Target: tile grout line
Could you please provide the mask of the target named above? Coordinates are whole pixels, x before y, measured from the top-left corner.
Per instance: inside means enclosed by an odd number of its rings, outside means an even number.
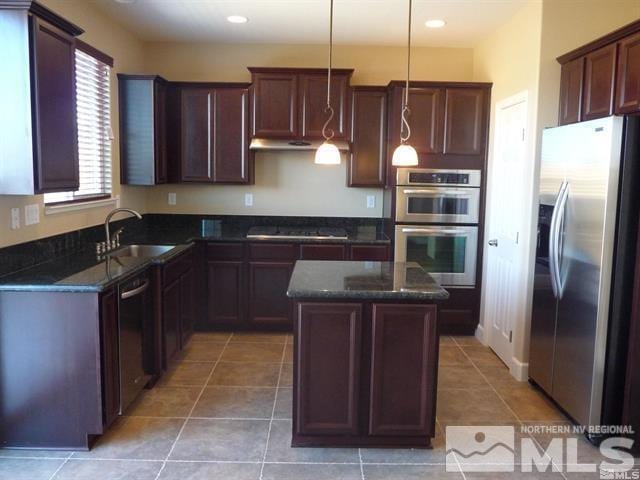
[[[49,480],[53,480],[67,463],[72,456],[74,452],[70,452],[67,456],[62,463],[53,473],[49,478]]]
[[[287,350],[288,340],[289,339],[285,338],[285,342],[283,346],[277,384],[276,386],[276,390],[272,408],[271,418],[269,424],[266,442],[264,448],[264,452],[260,471],[259,480],[263,480],[263,475],[268,449],[272,427],[274,419],[278,396],[278,392],[280,385],[284,363],[285,358]]]
[[[190,418],[207,387],[219,362],[232,339],[234,333],[231,333],[212,368],[193,405],[183,423],[178,433],[178,434],[166,456],[160,469],[154,479],[158,480],[166,466],[167,462],[179,440]]]
[[[471,364],[480,375],[489,385],[489,386],[515,418],[519,425],[522,433],[523,422],[513,409],[508,404],[503,397],[476,364],[454,337],[452,337],[454,341]],[[552,465],[552,470],[553,472],[553,467],[558,468],[558,466],[552,457],[549,456],[546,450],[541,445],[536,438],[532,436],[531,438],[535,443],[551,461]],[[562,468],[559,468],[559,472],[562,477],[567,480]]]

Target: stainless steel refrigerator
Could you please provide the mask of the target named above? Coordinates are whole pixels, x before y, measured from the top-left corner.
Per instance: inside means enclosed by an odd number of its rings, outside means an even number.
[[[540,182],[538,240],[536,258],[530,345],[529,375],[576,423],[587,426],[620,424],[625,370],[632,284],[638,224],[638,192],[640,188],[640,118],[613,116],[596,120],[547,129],[543,133]]]

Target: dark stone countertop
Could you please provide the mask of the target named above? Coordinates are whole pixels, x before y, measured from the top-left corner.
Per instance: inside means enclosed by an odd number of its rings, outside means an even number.
[[[390,300],[446,300],[450,295],[425,271],[416,263],[345,261],[297,261],[288,288],[287,295],[292,298],[327,299]]]

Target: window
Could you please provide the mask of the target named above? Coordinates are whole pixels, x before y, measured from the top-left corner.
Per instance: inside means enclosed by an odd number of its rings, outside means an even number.
[[[87,200],[111,195],[112,182],[111,165],[111,123],[110,100],[110,64],[85,51],[79,46],[75,54],[76,80],[76,91],[78,142],[79,166],[79,190],[72,192],[50,193],[45,195],[45,204],[54,203]]]

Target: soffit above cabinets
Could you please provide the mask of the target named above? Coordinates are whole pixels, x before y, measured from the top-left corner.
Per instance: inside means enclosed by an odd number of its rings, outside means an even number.
[[[129,0],[125,3],[114,0],[91,0],[112,17],[148,41],[216,42],[229,43],[326,44],[329,19],[327,2],[322,0]],[[413,6],[414,29],[412,39],[414,46],[471,47],[513,15],[527,0],[416,0]],[[335,0],[334,37],[336,44],[374,45],[387,45],[402,46],[406,44],[406,30],[407,0]],[[446,27],[438,29],[425,28],[424,21],[435,18],[446,20]],[[240,25],[230,23],[225,19],[231,15],[240,15],[248,18],[248,22]]]

